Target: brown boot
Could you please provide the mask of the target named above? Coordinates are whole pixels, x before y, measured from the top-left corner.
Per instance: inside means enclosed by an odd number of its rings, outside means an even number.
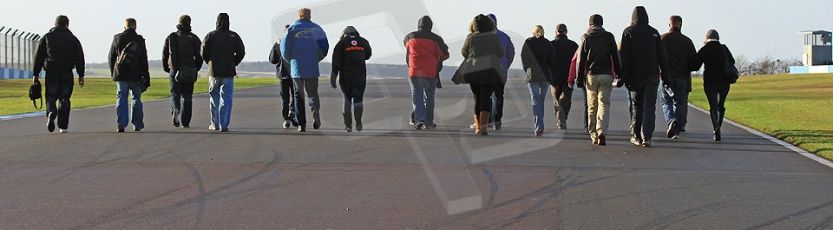
[[[479,115],[479,120],[481,123],[479,124],[480,130],[480,134],[484,136],[488,135],[488,122],[483,122],[485,121],[489,121],[490,119],[490,113],[488,112],[481,112]]]
[[[480,135],[481,133],[480,115],[476,114],[474,116],[474,122],[473,126],[474,128],[474,132],[476,135]]]

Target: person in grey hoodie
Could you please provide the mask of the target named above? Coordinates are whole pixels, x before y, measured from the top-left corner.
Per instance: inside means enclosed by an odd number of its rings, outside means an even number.
[[[237,33],[229,29],[230,25],[228,13],[219,13],[217,20],[217,29],[211,32],[205,37],[202,52],[203,59],[209,66],[210,85],[209,86],[211,121],[211,125],[209,129],[228,133],[231,116],[233,101],[234,78],[237,76],[236,67],[243,59],[245,55],[245,48],[241,38]]]

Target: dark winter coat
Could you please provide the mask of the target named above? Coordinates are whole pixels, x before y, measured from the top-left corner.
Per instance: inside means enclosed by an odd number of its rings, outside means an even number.
[[[222,13],[218,16],[216,30],[211,32],[205,37],[202,52],[203,59],[209,66],[209,76],[217,78],[225,78],[233,77],[237,76],[236,67],[245,57],[245,48],[241,38],[237,33],[229,30],[230,22],[227,14]]]
[[[347,27],[343,33],[340,40],[336,45],[333,51],[332,62],[332,73],[331,77],[334,79],[339,76],[344,80],[362,80],[366,79],[367,72],[366,65],[366,61],[370,59],[372,55],[372,48],[367,40],[360,36],[359,32],[352,27]]]
[[[200,53],[201,45],[200,39],[190,31],[190,28],[181,28],[177,32],[171,33],[166,39],[164,44],[162,60],[163,68],[166,72],[175,71],[179,70],[181,66],[188,66],[198,70],[202,67],[203,59]]]
[[[443,61],[449,58],[448,47],[440,36],[432,32],[433,23],[429,16],[423,16],[418,23],[418,30],[407,35],[404,39],[404,43],[406,50],[406,62],[409,68],[408,73],[410,77],[429,78],[438,78],[441,65]]]
[[[667,79],[667,71],[664,70],[667,58],[665,49],[658,31],[649,25],[649,19],[645,8],[641,7],[637,7],[633,13],[631,26],[624,30],[621,43],[620,52],[622,63],[621,77],[631,90],[639,89],[645,84],[658,81],[660,77],[664,80]]]
[[[280,43],[278,42],[274,44],[270,53],[269,59],[272,64],[276,65],[276,74],[280,79],[285,80],[291,79],[291,66],[286,60],[282,58],[280,47]]]
[[[718,41],[708,41],[698,52],[696,65],[699,69],[700,65],[704,65],[703,80],[705,85],[729,85],[729,78],[726,73],[726,59],[729,58],[729,63],[735,64],[733,56],[729,50],[722,44]]]
[[[47,33],[43,37],[38,44],[35,55],[33,71],[34,75],[39,76],[41,71],[46,70],[51,76],[65,76],[72,77],[72,70],[75,69],[80,78],[85,76],[85,63],[83,50],[80,42],[67,27],[58,26],[53,28]]]
[[[577,68],[576,83],[579,88],[584,88],[587,75],[600,75],[607,74],[617,76],[621,75],[621,64],[615,39],[612,33],[608,32],[601,26],[592,26],[582,38],[582,44],[579,50],[576,67]]]
[[[552,79],[552,84],[558,86],[564,86],[567,84],[572,58],[575,54],[578,48],[578,44],[571,40],[565,35],[557,35],[555,39],[551,43],[553,50],[553,56],[552,54],[553,64],[551,69]]]
[[[679,29],[672,29],[672,31],[662,35],[662,41],[666,49],[668,57],[667,67],[669,79],[690,79],[691,75],[691,72],[699,70],[699,66],[696,66],[697,60],[696,62],[697,51],[691,39],[681,33]]]
[[[501,65],[501,59],[504,55],[504,50],[495,32],[496,30],[494,22],[489,18],[483,15],[477,15],[471,25],[470,33],[464,42],[461,53],[465,60],[465,72],[462,72],[466,83],[478,85],[490,85],[503,84],[505,80],[503,69]]]
[[[531,37],[525,40],[521,53],[522,66],[526,74],[525,78],[528,83],[539,82],[552,83],[551,68],[553,64],[553,51],[552,46],[549,40],[542,36],[543,37]]]
[[[137,34],[135,29],[126,29],[125,31],[114,36],[109,55],[109,66],[111,73],[112,81],[140,81],[148,84],[150,76],[148,68],[148,58],[145,40],[142,36]],[[118,58],[124,50],[131,42],[138,47],[136,47],[137,52],[134,60],[137,61],[138,69],[124,71],[117,67],[117,60]]]

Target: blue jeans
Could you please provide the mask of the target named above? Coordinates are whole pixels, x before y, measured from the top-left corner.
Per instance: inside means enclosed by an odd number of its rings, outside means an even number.
[[[217,129],[228,129],[231,119],[233,101],[234,77],[228,77],[220,78],[212,77],[211,76],[209,86],[211,120],[211,126]]]
[[[533,113],[534,117],[534,131],[544,131],[544,107],[545,99],[550,87],[549,83],[545,82],[533,82],[528,84],[528,88],[530,92],[532,104]]]
[[[138,81],[116,81],[117,96],[116,110],[118,127],[121,128],[126,128],[131,118],[128,100],[128,94],[132,94],[132,123],[135,129],[144,129],[143,116],[143,107],[141,99],[142,90],[141,85]]]
[[[430,126],[434,124],[434,118],[435,92],[438,79],[434,78],[429,78],[411,77],[409,80],[411,89],[412,103],[415,120],[417,123],[421,122],[426,125]]]
[[[673,79],[664,84],[670,87],[660,87],[660,91],[661,95],[660,100],[666,124],[671,124],[671,122],[676,121],[678,125],[678,129],[684,129],[686,122],[687,124],[688,100],[690,86],[691,82],[684,79]]]

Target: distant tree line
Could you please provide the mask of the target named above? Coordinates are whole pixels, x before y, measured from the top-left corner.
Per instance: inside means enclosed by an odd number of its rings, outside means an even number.
[[[735,57],[737,67],[742,75],[767,75],[789,73],[789,66],[799,66],[803,65],[802,61],[798,58],[782,59],[775,59],[769,56],[766,56],[753,60],[743,55],[739,55]]]

